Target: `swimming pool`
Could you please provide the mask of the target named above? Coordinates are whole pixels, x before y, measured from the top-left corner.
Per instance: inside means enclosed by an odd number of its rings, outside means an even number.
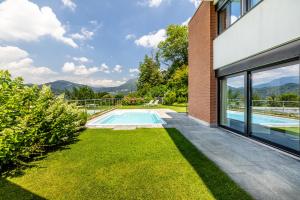
[[[258,114],[253,114],[252,117],[252,122],[255,124],[265,125],[269,125],[276,126],[276,125],[281,126],[299,126],[299,120],[273,116]],[[227,118],[228,118],[240,121],[244,121],[244,114],[243,112],[231,111],[227,111]]]
[[[94,126],[113,125],[156,125],[165,124],[165,121],[161,119],[159,115],[154,111],[140,110],[117,110],[109,113],[93,120],[89,123],[86,125],[90,126]]]

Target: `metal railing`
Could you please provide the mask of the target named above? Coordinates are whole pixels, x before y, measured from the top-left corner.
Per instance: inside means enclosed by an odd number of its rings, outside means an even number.
[[[265,113],[266,114],[275,114],[291,116],[298,117],[300,116],[300,101],[286,101],[266,100],[252,100],[252,107],[251,107],[253,112]],[[245,108],[245,100],[243,99],[228,99],[227,102],[227,107],[228,109],[237,110],[244,110]]]
[[[70,103],[76,104],[76,105],[78,108],[86,110],[87,114],[91,115],[116,108],[122,105],[122,99],[110,98],[105,98],[101,99],[94,99],[76,100],[67,100],[69,104]]]

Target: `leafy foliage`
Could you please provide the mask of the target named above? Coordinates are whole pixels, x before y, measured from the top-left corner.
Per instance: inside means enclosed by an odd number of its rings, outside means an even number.
[[[167,29],[166,32],[167,36],[166,40],[161,42],[158,47],[159,48],[158,53],[157,53],[160,60],[169,67],[167,71],[167,78],[170,78],[177,69],[184,65],[188,65],[188,33],[187,26],[174,25],[170,25]]]
[[[73,89],[71,91],[67,90],[65,90],[65,95],[67,99],[77,100],[94,99],[103,98],[104,96],[110,94],[106,92],[94,92],[93,89],[87,86],[83,86],[85,87],[76,88],[78,87],[73,87]]]
[[[76,132],[86,123],[86,114],[78,110],[75,105],[71,105],[64,101],[64,96],[55,97],[50,88],[50,87],[45,86],[40,89],[36,86],[30,87],[24,85],[21,78],[11,79],[10,74],[6,71],[0,71],[0,170],[5,166],[13,164],[17,165],[38,153],[44,152],[47,147],[56,146],[71,140]]]
[[[155,58],[151,58],[146,55],[143,62],[140,63],[140,73],[138,81],[138,94],[148,99],[152,99],[156,97],[164,97],[164,103],[170,105],[176,102],[179,103],[186,103],[188,98],[188,32],[186,26],[174,25],[170,25],[167,29],[167,36],[166,40],[161,42],[158,46],[158,50]],[[161,62],[168,67],[167,70],[160,70],[161,66],[160,65]]]
[[[140,68],[139,66],[140,74],[137,85],[139,94],[141,95],[145,95],[148,91],[149,89],[162,83],[162,76],[160,72],[160,67],[158,63],[153,60],[153,59],[146,55],[143,62],[140,63]]]

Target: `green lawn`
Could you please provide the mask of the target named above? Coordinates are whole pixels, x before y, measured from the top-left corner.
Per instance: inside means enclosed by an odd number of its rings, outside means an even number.
[[[70,145],[67,149],[51,153],[45,159],[35,162],[36,167],[25,170],[22,176],[4,179],[0,179],[0,199],[7,199],[11,200],[18,199],[91,199],[204,199],[251,199],[251,197],[238,186],[213,163],[203,155],[175,129],[141,129],[130,131],[118,131],[98,129],[89,129],[80,134],[78,142]]]
[[[120,109],[160,109],[158,108],[170,109],[180,113],[184,113],[187,112],[186,104],[179,104],[168,106],[170,105],[164,105],[160,104],[156,106],[146,106],[142,105],[134,106],[121,106]]]

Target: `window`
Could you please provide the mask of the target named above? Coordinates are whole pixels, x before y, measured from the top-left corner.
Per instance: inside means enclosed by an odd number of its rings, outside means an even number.
[[[299,81],[299,64],[291,64],[283,67],[274,67],[252,72],[252,96],[251,119],[251,132],[252,136],[293,149],[300,152],[299,141],[300,134],[299,123],[300,106]]]
[[[300,60],[289,62],[283,64],[270,66],[256,70],[251,70],[236,74],[219,78],[219,123],[222,127],[227,128],[236,132],[288,150],[296,153],[300,155]]]
[[[249,5],[249,9],[250,9],[260,2],[262,0],[249,0],[249,4],[247,5]]]
[[[236,75],[238,76],[227,77],[221,80],[221,114],[220,112],[221,118],[221,125],[225,126],[232,129],[239,131],[239,132],[244,133],[245,127],[245,94],[245,75]]]
[[[228,6],[226,7],[219,12],[219,33],[223,32],[227,27],[229,27],[230,24],[228,19],[230,18],[228,17],[230,12],[229,11],[229,6]]]
[[[232,0],[230,4],[230,24],[233,24],[236,20],[240,18],[241,14],[241,0]]]
[[[242,7],[241,0],[229,0],[219,12],[218,16],[219,20],[219,33],[223,32],[226,29],[238,19],[240,18],[241,14],[241,9]]]
[[[229,0],[223,5],[222,3],[222,5],[218,12],[218,22],[219,34],[223,32],[225,30],[232,24],[238,20],[241,16],[247,12],[256,5],[263,0]]]

